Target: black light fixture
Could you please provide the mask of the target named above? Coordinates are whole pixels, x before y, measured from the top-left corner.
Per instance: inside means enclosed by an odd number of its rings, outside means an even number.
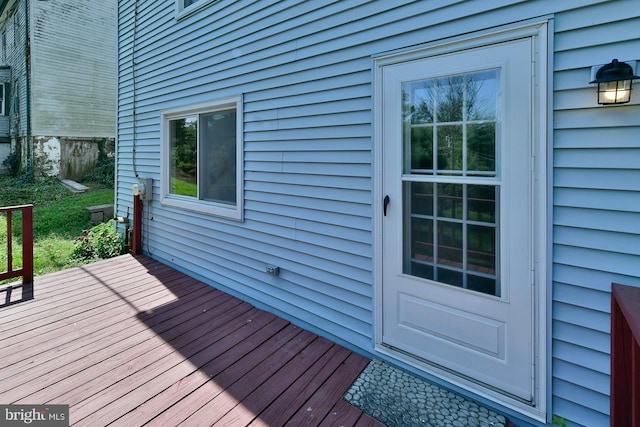
[[[630,102],[632,85],[632,81],[636,79],[640,79],[640,76],[633,75],[634,71],[630,65],[624,62],[620,62],[616,59],[613,59],[612,62],[603,66],[597,71],[595,79],[589,83],[598,83],[598,104],[606,105],[611,104],[622,104]]]

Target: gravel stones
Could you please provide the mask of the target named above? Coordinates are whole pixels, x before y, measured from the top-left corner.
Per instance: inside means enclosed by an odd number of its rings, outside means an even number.
[[[367,367],[344,396],[348,402],[389,427],[399,426],[442,427],[506,427],[506,418],[460,396],[391,366],[381,361],[373,360]]]

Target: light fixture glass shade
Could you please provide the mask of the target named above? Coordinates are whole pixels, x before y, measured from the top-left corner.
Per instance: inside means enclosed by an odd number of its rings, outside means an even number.
[[[598,85],[598,104],[621,104],[630,102],[632,82],[631,80],[622,80],[620,81],[616,81],[600,83]]]
[[[596,78],[589,83],[598,83],[598,104],[622,104],[630,102],[633,79],[640,79],[640,76],[633,75],[633,70],[631,66],[624,62],[620,62],[616,59],[613,59],[612,62],[601,67],[596,74]]]

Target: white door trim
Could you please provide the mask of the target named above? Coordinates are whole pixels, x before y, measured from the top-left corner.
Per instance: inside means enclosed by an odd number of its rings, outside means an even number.
[[[549,77],[548,62],[548,26],[546,21],[489,32],[483,32],[474,36],[466,36],[426,46],[420,49],[398,51],[374,58],[373,68],[374,82],[374,198],[373,209],[374,231],[374,326],[375,349],[383,358],[405,364],[433,376],[534,419],[546,422],[547,414],[547,377],[547,297],[548,235],[548,122]],[[535,270],[532,274],[535,285],[532,289],[534,305],[534,328],[535,348],[533,357],[534,363],[534,400],[532,404],[528,404],[429,364],[422,362],[382,345],[382,236],[383,170],[382,147],[383,123],[382,110],[382,70],[384,66],[497,43],[531,36],[534,44],[533,72],[534,78],[533,109],[534,115],[532,148],[534,161],[533,191],[534,221],[534,254]]]

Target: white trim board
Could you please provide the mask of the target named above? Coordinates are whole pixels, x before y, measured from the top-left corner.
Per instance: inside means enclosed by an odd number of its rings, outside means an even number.
[[[375,350],[381,357],[408,365],[427,375],[432,376],[537,421],[546,422],[548,401],[548,339],[547,334],[548,322],[547,297],[549,254],[548,165],[548,125],[549,119],[547,106],[550,98],[548,81],[551,77],[549,70],[548,21],[537,21],[524,25],[515,25],[424,45],[420,48],[399,50],[388,54],[382,54],[373,58],[374,94],[374,207],[374,320]],[[469,380],[455,375],[437,366],[422,362],[382,345],[382,200],[384,196],[382,189],[383,166],[381,145],[383,128],[382,104],[382,70],[384,66],[527,37],[533,38],[535,52],[532,64],[534,79],[533,107],[535,122],[533,126],[532,145],[535,173],[533,194],[535,238],[533,250],[535,263],[533,294],[535,326],[534,334],[535,344],[534,386],[535,394],[533,404],[523,402]]]

